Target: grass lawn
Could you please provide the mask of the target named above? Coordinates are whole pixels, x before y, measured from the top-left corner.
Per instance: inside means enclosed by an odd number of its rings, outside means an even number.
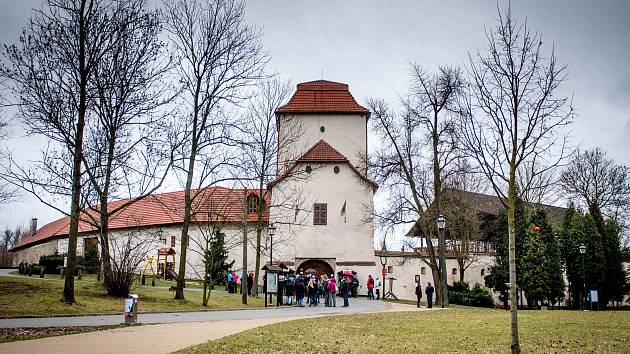
[[[292,321],[258,328],[180,351],[180,353],[205,353],[210,352],[233,353],[422,353],[448,352],[467,353],[475,352],[486,353],[509,353],[510,333],[509,312],[501,310],[455,307],[445,310],[414,312],[381,313],[325,317]],[[521,311],[519,315],[520,339],[522,352],[585,352],[630,353],[630,312],[619,311],[599,312],[557,311]]]
[[[28,277],[0,277],[0,318],[28,316],[74,315],[87,314],[120,314],[123,310],[123,299],[108,297],[100,284],[95,282],[94,277],[85,277],[81,280],[75,280],[75,293],[77,304],[70,305],[60,302],[61,295],[63,290],[63,280],[57,277],[50,280],[32,279]],[[264,298],[249,298],[248,305],[241,304],[241,294],[212,294],[207,308],[202,306],[202,292],[185,291],[186,300],[173,300],[174,292],[165,289],[137,287],[131,291],[139,295],[139,312],[182,311],[197,311],[223,309],[261,307],[264,303]]]

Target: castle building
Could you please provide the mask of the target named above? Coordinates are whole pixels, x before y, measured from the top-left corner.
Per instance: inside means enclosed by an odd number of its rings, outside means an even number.
[[[362,281],[375,272],[374,243],[374,226],[372,221],[373,197],[378,186],[367,177],[367,123],[371,112],[358,104],[349,91],[348,85],[329,81],[320,80],[298,84],[296,92],[287,104],[279,108],[276,112],[279,139],[278,170],[277,178],[268,185],[271,190],[271,206],[268,219],[277,226],[277,232],[274,241],[274,262],[282,262],[298,271],[313,270],[318,274],[331,274],[346,271],[356,272]]]

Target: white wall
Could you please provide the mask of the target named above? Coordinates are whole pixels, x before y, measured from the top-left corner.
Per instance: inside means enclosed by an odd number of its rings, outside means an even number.
[[[296,258],[309,259],[332,259],[334,264],[341,262],[351,263],[343,266],[335,266],[334,272],[346,269],[358,271],[361,282],[373,271],[374,253],[373,244],[374,232],[373,223],[368,219],[371,214],[373,192],[372,187],[358,176],[347,164],[314,164],[308,180],[287,178],[276,185],[272,192],[272,207],[270,211],[270,220],[278,227],[274,238],[274,260],[293,262]],[[313,225],[313,207],[313,203],[327,203],[327,225]],[[340,214],[345,201],[346,205],[346,214],[345,218]],[[308,164],[300,163],[297,168],[304,169]],[[333,172],[336,165],[341,170],[337,175]],[[295,205],[298,205],[299,211],[295,215]]]
[[[124,247],[124,243],[130,237],[135,237],[141,244],[139,250],[142,254],[142,262],[140,262],[138,272],[144,267],[146,256],[153,255],[153,268],[157,272],[157,252],[160,247],[171,247],[171,236],[175,236],[176,240],[174,249],[176,253],[175,258],[177,273],[179,268],[179,256],[181,244],[181,224],[161,227],[151,227],[133,231],[127,230],[110,230],[110,250],[116,258],[121,253]],[[186,279],[199,279],[203,274],[203,261],[201,253],[204,234],[208,232],[208,227],[204,225],[190,225],[189,234],[191,238],[187,252]],[[228,261],[235,261],[233,268],[238,274],[242,269],[242,226],[237,224],[224,224],[222,230],[225,234],[225,242],[229,255]],[[256,234],[254,225],[248,225],[248,272],[253,272],[255,264],[255,250]],[[77,255],[83,255],[83,238],[98,237],[97,233],[81,235],[77,241]],[[67,253],[68,238],[59,240],[57,247],[58,253]],[[166,238],[166,243],[160,242],[159,230],[162,230],[161,236]],[[263,254],[261,258],[261,266],[265,264],[267,257]],[[263,233],[263,247],[265,243],[266,229]]]
[[[390,257],[387,262],[387,266],[393,266],[393,273],[387,275],[386,278],[392,276],[396,279],[393,284],[393,293],[401,299],[415,300],[415,274],[421,275],[421,283],[424,290],[428,282],[434,283],[431,268],[418,258]],[[464,273],[464,280],[469,283],[471,288],[476,284],[480,284],[484,289],[484,277],[480,274],[483,268],[485,275],[489,275],[488,268],[493,262],[493,258],[489,256],[480,256]],[[448,285],[459,280],[459,271],[456,259],[447,257],[446,262]],[[375,272],[378,277],[381,273],[381,265],[377,256],[375,257],[377,265]],[[386,290],[389,291],[389,281],[386,281]],[[452,268],[456,269],[457,273],[453,275]],[[423,292],[423,300],[426,300],[426,296]],[[486,288],[488,290],[492,293],[492,289]]]
[[[299,114],[297,115],[279,115],[280,131],[279,136],[282,142],[283,137],[291,136],[296,129],[302,130],[298,141],[291,141],[291,146],[287,148],[286,144],[280,144],[279,161],[292,161],[301,155],[322,139],[350,160],[353,165],[365,172],[365,160],[367,144],[367,118],[363,115],[346,114],[342,115],[334,114]],[[323,133],[319,130],[322,126],[326,129]],[[280,171],[284,171],[281,165]]]

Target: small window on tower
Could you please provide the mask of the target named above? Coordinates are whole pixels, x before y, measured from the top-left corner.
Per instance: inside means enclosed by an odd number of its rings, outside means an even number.
[[[339,174],[340,170],[340,167],[339,166],[335,166],[334,168],[334,172],[335,174]]]
[[[485,269],[481,269],[481,276],[484,276],[485,274]]]
[[[320,126],[320,132],[323,133],[325,132],[325,127],[324,126]]]
[[[421,275],[426,275],[426,267],[421,267]]]
[[[452,275],[457,275],[457,268],[452,268]]]
[[[323,203],[318,203],[314,204],[314,215],[313,224],[316,225],[327,225],[327,204]]]

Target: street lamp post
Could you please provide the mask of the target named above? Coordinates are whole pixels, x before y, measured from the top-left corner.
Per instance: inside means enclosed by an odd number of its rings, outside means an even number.
[[[446,297],[447,297],[447,293],[446,286],[447,288],[446,273],[445,248],[444,230],[446,226],[446,219],[443,215],[439,215],[436,221],[438,232],[439,259],[440,277],[440,303],[442,308],[447,307],[448,303]]]
[[[276,229],[276,228],[273,223],[270,223],[267,229],[269,237],[270,237],[270,265],[272,264],[273,260],[273,237],[275,233]]]
[[[386,247],[385,240],[383,240],[382,246],[381,250],[379,254],[379,260],[382,266],[382,273],[381,271],[382,277],[382,298],[384,301],[385,297],[385,276],[386,272],[385,269],[387,262],[387,252],[388,252]]]
[[[585,275],[585,260],[586,246],[582,244],[582,245],[579,246],[579,251],[581,255],[582,261],[582,275],[583,285],[582,294],[580,297],[580,308],[582,308],[583,304],[585,301],[586,294]]]

